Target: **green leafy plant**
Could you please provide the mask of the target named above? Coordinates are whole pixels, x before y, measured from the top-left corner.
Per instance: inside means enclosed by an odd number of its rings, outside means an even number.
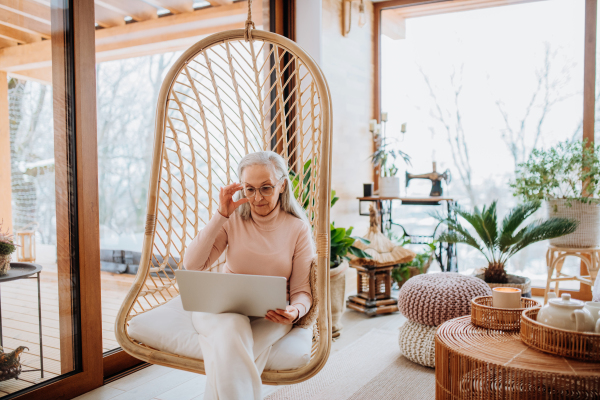
[[[410,156],[400,150],[392,148],[392,145],[397,142],[397,139],[387,138],[383,138],[376,151],[371,156],[371,161],[375,167],[380,167],[380,175],[383,177],[390,177],[395,176],[398,171],[398,169],[395,164],[396,159],[399,158],[403,159],[405,163],[410,164]]]
[[[436,247],[436,242],[434,241],[433,243],[427,244],[426,250],[416,254],[415,258],[411,261],[407,263],[400,264],[392,270],[391,274],[393,279],[400,284],[402,282],[409,279],[411,276],[411,272],[410,268],[417,268],[421,274],[424,272],[423,269],[435,251]],[[406,240],[400,245],[410,244],[410,240]]]
[[[310,197],[310,191],[311,187],[309,183],[312,175],[312,171],[311,164],[312,160],[308,159],[303,166],[303,172],[302,185],[300,179],[300,175],[292,170],[289,173],[289,177],[291,181],[294,192],[295,197],[297,198],[304,209],[307,210],[309,205]],[[332,190],[331,195],[331,207],[340,199],[336,196],[336,192]],[[302,194],[299,192],[302,188]]]
[[[353,226],[348,229],[342,228],[336,228],[332,222],[330,228],[331,245],[330,256],[330,267],[333,268],[339,266],[344,259],[349,261],[348,253],[349,253],[359,258],[372,258],[371,256],[362,250],[354,246],[355,241],[358,240],[366,244],[370,244],[370,241],[359,237],[352,237]]]
[[[520,196],[527,201],[563,199],[567,200],[566,205],[571,207],[571,201],[579,201],[585,203],[598,202],[597,198],[600,193],[600,186],[598,182],[600,175],[600,161],[599,156],[600,146],[595,147],[585,141],[565,141],[547,150],[537,149],[533,150],[527,162],[519,164],[515,181],[511,183],[515,196]],[[582,186],[582,182],[585,182],[585,192]]]
[[[12,235],[10,235],[8,230],[5,232],[2,231],[2,223],[0,223],[0,255],[10,255],[16,250],[16,246]]]
[[[469,212],[457,205],[452,206],[452,210],[474,229],[476,235],[472,235],[459,221],[439,214],[433,216],[448,227],[448,231],[440,235],[438,241],[452,243],[462,243],[473,247],[481,252],[489,263],[485,271],[484,280],[489,283],[507,283],[505,265],[509,258],[519,251],[533,243],[562,236],[574,232],[578,225],[578,221],[562,218],[552,218],[545,220],[535,220],[519,230],[520,225],[541,207],[541,202],[537,200],[519,205],[512,209],[503,220],[501,226],[498,225],[496,206],[496,200],[488,207],[479,208],[475,207],[473,212]]]

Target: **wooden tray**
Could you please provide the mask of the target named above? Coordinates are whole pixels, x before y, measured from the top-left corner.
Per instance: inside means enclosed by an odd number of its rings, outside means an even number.
[[[542,306],[537,301],[527,298],[521,298],[521,308],[517,309],[510,309],[496,308],[492,307],[492,296],[482,296],[474,298],[471,302],[471,322],[475,325],[483,328],[507,331],[519,330],[521,325],[521,315],[525,309]]]
[[[539,308],[525,310],[522,315],[520,337],[523,343],[534,348],[544,352],[560,356],[572,358],[584,361],[600,362],[600,334],[584,332],[578,332],[565,330],[551,327],[540,323],[536,321]]]

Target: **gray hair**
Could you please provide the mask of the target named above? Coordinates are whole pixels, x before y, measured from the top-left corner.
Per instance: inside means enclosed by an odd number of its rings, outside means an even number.
[[[300,219],[309,225],[309,222],[305,211],[294,196],[292,183],[290,179],[286,162],[282,156],[272,151],[260,151],[258,152],[250,153],[243,157],[238,166],[238,178],[241,180],[244,169],[250,166],[257,165],[263,165],[272,169],[276,176],[276,178],[280,180],[284,178],[286,182],[283,192],[280,195],[279,203],[281,209]],[[242,219],[246,220],[250,218],[250,205],[246,203],[238,207],[237,211]],[[242,190],[237,195],[238,199],[245,197]]]

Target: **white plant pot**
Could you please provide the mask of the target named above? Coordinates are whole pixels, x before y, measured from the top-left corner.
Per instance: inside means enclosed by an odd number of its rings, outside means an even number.
[[[340,334],[343,327],[341,321],[341,317],[345,309],[345,297],[346,277],[346,273],[349,267],[348,261],[343,261],[339,266],[330,269],[330,295],[331,301],[332,323],[332,333],[334,337],[338,337]]]
[[[548,214],[549,218],[555,217],[573,219],[578,221],[579,225],[576,231],[570,234],[550,240],[550,244],[559,247],[581,248],[594,247],[600,245],[600,205],[593,203],[584,204],[578,201],[571,201],[571,207],[567,207],[567,200],[558,199],[548,201]]]
[[[400,179],[397,177],[380,177],[379,182],[379,197],[399,197],[400,193]]]

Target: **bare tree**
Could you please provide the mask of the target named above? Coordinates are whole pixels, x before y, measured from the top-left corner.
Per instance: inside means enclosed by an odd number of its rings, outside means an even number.
[[[427,86],[434,105],[430,113],[431,117],[441,125],[446,133],[447,140],[449,144],[454,163],[462,183],[470,199],[472,204],[475,204],[475,196],[472,181],[472,167],[470,161],[468,146],[463,125],[463,117],[460,108],[460,99],[462,88],[463,72],[464,64],[460,66],[459,71],[453,70],[450,76],[450,85],[452,90],[451,99],[445,107],[442,103],[441,97],[438,93],[427,74],[420,65],[419,69]],[[432,126],[429,130],[436,131]]]

